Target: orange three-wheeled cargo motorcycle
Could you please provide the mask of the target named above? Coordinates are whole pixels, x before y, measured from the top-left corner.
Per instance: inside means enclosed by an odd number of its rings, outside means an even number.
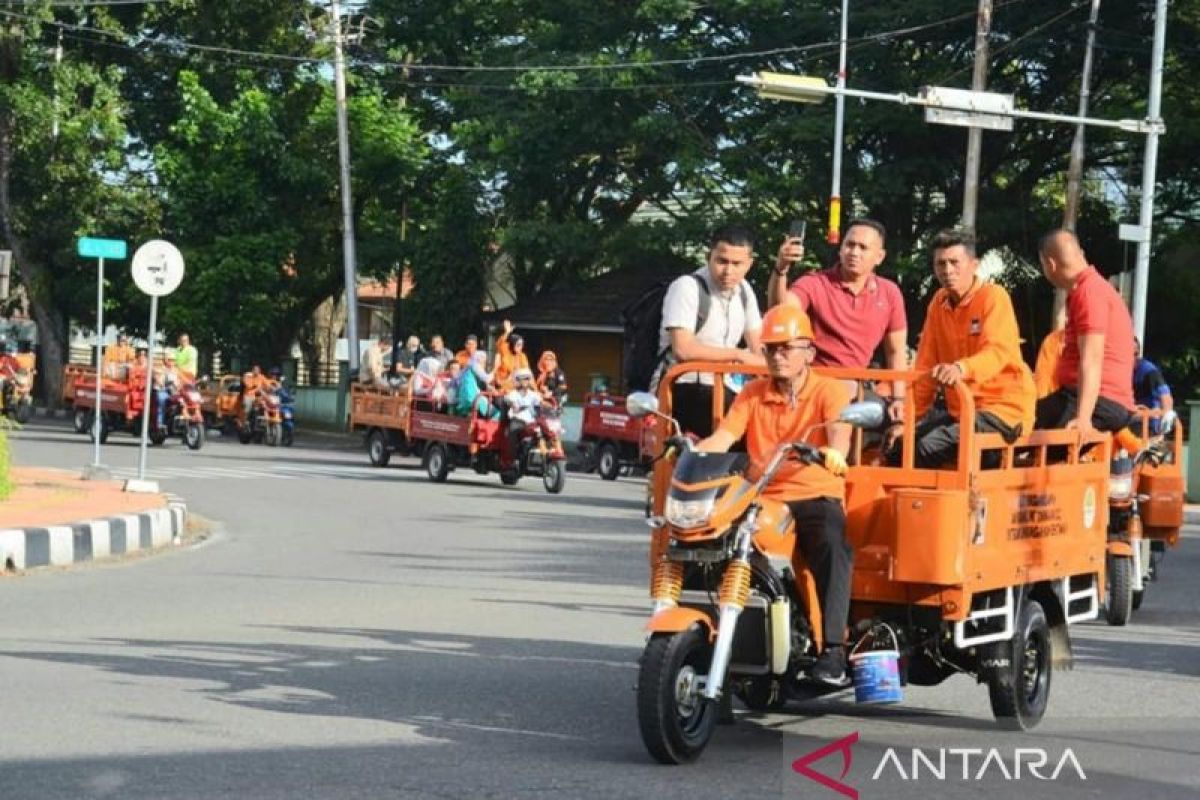
[[[883,404],[862,399],[864,384],[920,380],[918,373],[871,370],[823,369],[822,374],[858,382],[860,400],[843,411],[842,420],[855,426],[846,493],[846,533],[854,554],[848,638],[857,699],[867,702],[897,702],[904,684],[935,685],[960,672],[986,684],[994,714],[1002,725],[1019,729],[1035,727],[1047,707],[1053,668],[1071,665],[1068,624],[1097,617],[1104,589],[1110,443],[1107,435],[1082,443],[1075,431],[1036,431],[1008,445],[998,434],[974,433],[974,404],[969,394],[958,386],[962,438],[956,465],[942,469],[915,468],[912,393],[908,391],[901,466],[885,466],[869,433],[884,420]],[[756,711],[779,707],[791,697],[809,697],[831,690],[806,677],[823,643],[815,585],[794,543],[799,535],[786,506],[761,496],[772,472],[785,458],[812,458],[812,449],[801,442],[783,446],[763,475],[749,479],[744,455],[685,452],[658,460],[652,478],[651,619],[637,687],[639,727],[648,751],[663,763],[682,763],[695,759],[707,745],[722,706],[734,696]],[[628,400],[631,414],[660,416],[659,439],[670,443],[670,385],[685,372],[747,372],[746,367],[691,363],[673,367],[659,387],[659,398],[637,393]],[[714,394],[714,420],[723,416],[720,392]]]

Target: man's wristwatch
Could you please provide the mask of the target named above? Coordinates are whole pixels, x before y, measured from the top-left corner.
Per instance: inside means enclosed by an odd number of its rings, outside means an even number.
[[[785,276],[789,273],[789,267],[785,265],[785,266],[781,268],[778,266],[773,267],[773,270],[776,275]]]

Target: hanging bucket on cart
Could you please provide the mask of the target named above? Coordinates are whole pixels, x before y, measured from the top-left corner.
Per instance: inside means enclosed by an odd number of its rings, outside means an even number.
[[[852,669],[856,702],[873,704],[899,703],[904,698],[899,673],[899,663],[898,640],[891,628],[885,625],[881,625],[857,643],[849,658]],[[875,649],[858,652],[858,648],[869,639],[874,646],[879,640],[877,633],[880,627],[890,634],[892,647],[888,649]]]

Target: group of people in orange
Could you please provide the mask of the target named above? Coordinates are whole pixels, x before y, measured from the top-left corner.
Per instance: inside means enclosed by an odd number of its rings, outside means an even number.
[[[543,401],[560,406],[566,402],[568,386],[566,377],[553,350],[544,350],[537,361],[538,373],[534,375],[522,336],[515,332],[510,321],[503,320],[490,370],[489,355],[475,334],[467,335],[462,350],[452,353],[444,347],[442,336],[432,336],[430,350],[422,351],[418,337],[410,336],[390,370],[384,369],[385,356],[392,351],[392,337],[384,336],[363,351],[358,382],[391,391],[410,390],[414,396],[426,398],[455,414],[468,415],[473,411],[487,415],[495,413],[487,395],[506,395],[530,380]]]

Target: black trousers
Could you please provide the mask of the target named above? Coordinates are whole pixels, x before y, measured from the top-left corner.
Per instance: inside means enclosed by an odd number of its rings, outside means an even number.
[[[672,414],[678,422],[685,433],[692,433],[702,438],[709,436],[713,432],[712,415],[713,389],[711,385],[696,383],[675,383],[672,388]],[[736,394],[721,384],[725,397],[725,407],[726,413],[736,398]]]
[[[1078,412],[1078,390],[1074,387],[1064,387],[1038,401],[1036,407],[1035,429],[1064,428],[1068,422],[1076,417]],[[1128,426],[1132,422],[1133,412],[1113,400],[1100,396],[1097,400],[1092,416],[1092,424],[1098,431],[1116,432]]]
[[[845,534],[845,513],[841,502],[827,497],[786,503],[795,518],[798,546],[814,576],[821,605],[825,646],[843,645],[849,612],[853,555]]]
[[[514,465],[519,466],[519,450],[521,440],[527,426],[525,422],[519,419],[510,419],[507,424],[507,434],[509,449],[509,453]]]
[[[916,442],[915,465],[919,468],[936,469],[954,461],[957,457],[961,434],[960,424],[945,409],[937,409],[926,415],[917,425],[915,430]],[[1010,426],[992,413],[985,411],[977,411],[974,428],[977,433],[999,433],[1010,443],[1016,440],[1021,434],[1020,426]],[[982,461],[985,468],[994,468],[1000,464],[1000,452],[984,453]]]

